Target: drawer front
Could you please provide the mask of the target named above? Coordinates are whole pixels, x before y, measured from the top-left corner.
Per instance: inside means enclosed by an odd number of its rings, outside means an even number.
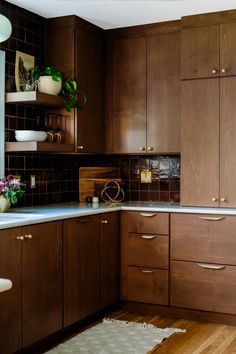
[[[146,267],[152,268],[169,269],[169,262],[168,258],[169,250],[169,236],[164,236],[145,234],[136,234],[128,233],[128,265]]]
[[[171,259],[176,260],[183,260],[225,264],[236,265],[236,216],[204,215],[191,215],[171,214]]]
[[[168,271],[164,270],[148,269],[132,267],[128,267],[128,300],[147,303],[168,305]]]
[[[159,234],[168,235],[169,233],[169,214],[167,213],[145,212],[127,212],[126,215],[126,223],[127,231],[129,232],[140,233],[144,233]]]
[[[172,261],[171,265],[170,292],[170,305],[180,307],[203,310],[233,314],[236,314],[236,267],[213,264],[188,262]],[[208,269],[215,267],[217,269]]]

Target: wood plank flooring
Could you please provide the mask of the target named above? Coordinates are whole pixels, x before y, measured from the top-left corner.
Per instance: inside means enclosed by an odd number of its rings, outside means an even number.
[[[160,328],[171,327],[186,329],[186,333],[178,333],[174,334],[166,340],[162,342],[159,346],[150,351],[149,354],[228,354],[236,354],[236,327],[227,325],[208,323],[203,323],[181,319],[176,320],[176,319],[165,318],[157,316],[142,316],[123,311],[118,311],[113,313],[107,317],[122,320],[126,320],[136,322],[145,322],[150,323]]]

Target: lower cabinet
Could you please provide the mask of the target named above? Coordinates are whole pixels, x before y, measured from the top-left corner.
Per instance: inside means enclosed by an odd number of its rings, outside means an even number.
[[[236,230],[236,216],[215,215],[185,214],[171,214],[171,256],[170,279],[170,305],[175,306],[201,310],[232,314],[236,314],[236,252],[235,254],[236,240],[235,236]]]
[[[8,291],[0,293],[0,331],[1,335],[0,348],[0,353],[9,354],[29,345],[61,329],[62,325],[62,230],[62,222],[51,222],[41,224],[2,230],[0,232],[0,277],[12,279],[13,287]]]
[[[114,212],[99,215],[95,215],[66,220],[63,224],[64,243],[63,252],[63,256],[64,264],[63,268],[64,284],[64,327],[68,326],[94,313],[102,308],[118,301],[119,297],[119,214]]]
[[[125,300],[133,301],[156,304],[168,305],[169,301],[169,213],[126,212],[122,212],[121,217],[121,298]]]

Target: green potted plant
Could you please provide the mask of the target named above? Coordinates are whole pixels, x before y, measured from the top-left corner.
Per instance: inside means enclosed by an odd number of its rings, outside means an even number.
[[[54,94],[58,95],[59,94],[64,97],[64,102],[66,110],[70,112],[72,108],[81,109],[86,102],[86,97],[84,93],[80,90],[78,84],[75,79],[68,79],[63,77],[60,71],[58,71],[54,66],[44,67],[41,71],[37,64],[33,69],[33,74],[34,80],[38,82],[38,88],[40,92],[46,92],[44,93]],[[58,87],[56,91],[58,93],[53,93],[49,92],[49,87],[55,86],[57,85]],[[45,77],[48,78],[46,83]],[[43,84],[40,83],[43,82]]]

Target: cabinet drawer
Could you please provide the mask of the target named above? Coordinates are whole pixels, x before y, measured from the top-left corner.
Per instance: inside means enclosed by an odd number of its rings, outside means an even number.
[[[127,231],[130,232],[138,233],[142,233],[161,234],[168,235],[169,231],[169,214],[167,213],[144,212],[127,212],[126,217]]]
[[[128,300],[142,302],[147,303],[168,305],[168,271],[166,270],[149,269],[145,268],[128,267]]]
[[[202,263],[172,261],[171,264],[170,295],[170,305],[175,306],[209,311],[236,314],[236,266],[231,266]]]
[[[144,234],[136,234],[128,233],[128,265],[147,267],[151,268],[155,268],[168,269],[168,265],[169,263],[168,259],[169,241],[169,237],[167,236],[152,235]]]
[[[204,215],[187,215],[175,214],[171,216],[171,259],[215,263],[236,265],[236,216]]]

